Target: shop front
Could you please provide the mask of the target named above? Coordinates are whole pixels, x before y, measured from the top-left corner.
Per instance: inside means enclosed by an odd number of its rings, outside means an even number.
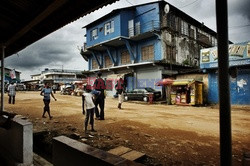
[[[203,103],[203,82],[198,81],[193,79],[181,79],[179,80],[174,80],[174,82],[172,83],[170,95],[171,95],[171,104],[182,105],[202,105]]]

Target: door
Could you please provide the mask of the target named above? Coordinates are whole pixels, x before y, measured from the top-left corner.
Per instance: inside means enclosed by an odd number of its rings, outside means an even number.
[[[128,25],[128,31],[129,37],[135,36],[134,35],[134,20],[129,20]]]

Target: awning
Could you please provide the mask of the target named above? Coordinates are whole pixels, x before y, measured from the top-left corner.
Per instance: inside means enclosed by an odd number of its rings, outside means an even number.
[[[171,85],[176,86],[181,86],[190,85],[194,83],[196,81],[193,79],[182,79],[178,80],[174,80],[173,84]]]
[[[168,78],[164,78],[166,79],[163,79],[159,81],[155,84],[157,86],[161,86],[170,85],[175,81],[173,80]]]

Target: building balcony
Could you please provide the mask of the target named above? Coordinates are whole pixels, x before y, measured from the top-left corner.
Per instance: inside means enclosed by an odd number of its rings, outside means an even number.
[[[151,21],[150,21],[140,25],[140,24],[135,25],[135,26],[128,29],[128,33],[127,36],[118,36],[110,40],[104,41],[94,45],[87,47],[87,43],[84,43],[82,48],[80,52],[84,59],[87,60],[87,56],[90,55],[91,55],[91,51],[102,51],[106,50],[106,47],[118,47],[123,46],[126,44],[124,40],[137,41],[141,40],[155,36],[155,32],[159,31],[160,29],[160,22],[157,20],[153,20]]]
[[[128,29],[128,37],[132,40],[140,40],[150,37],[154,35],[154,31],[155,32],[160,30],[160,22],[157,20],[152,20],[143,24],[136,24],[135,27],[132,27]]]

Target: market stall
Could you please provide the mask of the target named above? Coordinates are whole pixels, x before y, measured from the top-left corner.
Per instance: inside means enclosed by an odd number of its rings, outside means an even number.
[[[202,105],[203,103],[203,82],[192,79],[181,79],[179,80],[174,80],[171,87],[171,104],[182,105]]]

